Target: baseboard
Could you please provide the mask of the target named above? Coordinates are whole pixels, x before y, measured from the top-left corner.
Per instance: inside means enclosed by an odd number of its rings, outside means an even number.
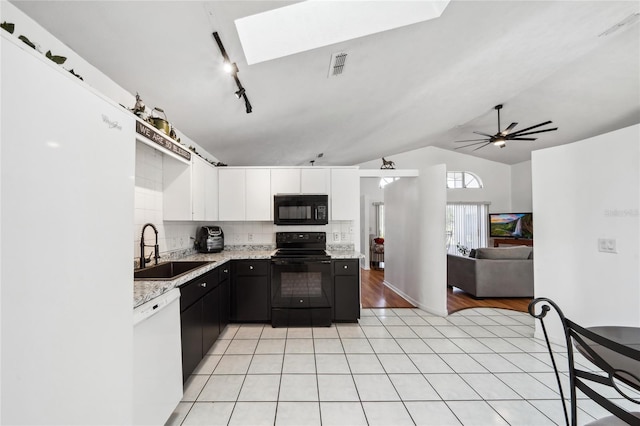
[[[420,309],[432,314],[439,316],[444,317],[448,316],[448,312],[444,311],[444,312],[425,305],[419,302],[408,295],[387,281],[383,279],[383,285],[384,285],[396,293],[404,299],[413,305]]]

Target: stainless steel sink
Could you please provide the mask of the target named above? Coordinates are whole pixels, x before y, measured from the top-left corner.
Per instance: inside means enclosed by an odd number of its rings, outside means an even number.
[[[177,278],[182,275],[207,264],[212,263],[211,261],[171,261],[152,266],[147,267],[143,269],[134,270],[134,280],[172,280]]]

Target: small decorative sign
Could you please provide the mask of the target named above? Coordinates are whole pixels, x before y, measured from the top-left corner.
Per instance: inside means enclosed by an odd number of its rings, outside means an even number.
[[[167,137],[163,135],[153,128],[145,124],[140,121],[136,120],[136,133],[146,137],[147,138],[162,147],[190,161],[191,157],[191,153],[187,150],[181,147]]]

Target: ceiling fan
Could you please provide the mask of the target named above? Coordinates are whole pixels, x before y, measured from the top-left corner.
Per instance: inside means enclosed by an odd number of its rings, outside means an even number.
[[[472,132],[485,137],[481,139],[464,140],[456,141],[456,143],[467,142],[475,142],[470,144],[455,148],[456,150],[473,146],[481,145],[472,150],[474,151],[484,147],[490,144],[503,148],[505,147],[507,141],[516,140],[533,141],[537,138],[523,137],[535,134],[557,130],[558,128],[554,128],[531,131],[530,130],[552,123],[552,121],[548,121],[514,132],[511,131],[519,124],[516,122],[511,123],[508,127],[501,131],[500,130],[500,111],[504,105],[500,104],[493,107],[498,113],[498,133],[492,135],[485,133],[476,131]]]

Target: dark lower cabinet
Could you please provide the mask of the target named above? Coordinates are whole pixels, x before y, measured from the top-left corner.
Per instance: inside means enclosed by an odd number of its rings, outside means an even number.
[[[360,275],[359,260],[355,259],[346,259],[342,260],[333,260],[334,278],[334,305],[333,307],[334,321],[339,322],[356,322],[360,317]]]
[[[230,313],[232,321],[241,322],[264,322],[269,321],[271,317],[270,306],[270,260],[236,260],[232,262],[232,273],[230,291],[231,311]]]
[[[224,265],[202,275],[180,287],[181,293],[181,325],[183,380],[184,383],[204,357],[218,337],[223,328],[222,323],[228,323],[228,315],[222,311],[229,304],[222,300],[225,292],[224,287],[228,287],[228,278],[222,286],[219,279],[220,271]],[[229,312],[227,307],[225,312]]]
[[[219,285],[203,297],[202,302],[202,355],[203,357],[210,348],[214,343],[220,334],[220,287]]]
[[[183,383],[195,369],[202,359],[202,304],[197,302],[182,312],[181,313],[182,364],[183,378]]]
[[[220,325],[220,331],[221,333],[230,321],[230,272],[231,268],[229,263],[228,263],[219,267],[220,293],[220,301],[219,299],[220,313],[219,317]]]

